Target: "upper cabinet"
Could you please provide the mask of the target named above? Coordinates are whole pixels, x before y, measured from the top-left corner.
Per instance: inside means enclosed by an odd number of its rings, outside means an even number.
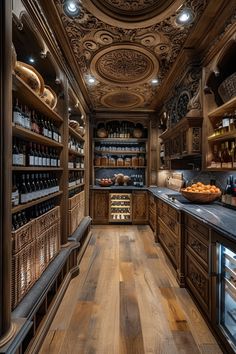
[[[159,135],[160,143],[160,169],[173,168],[189,168],[189,163],[194,157],[198,162],[198,168],[200,168],[200,161],[202,150],[202,122],[203,120],[200,93],[200,68],[189,68],[182,81],[171,93],[171,97],[166,101],[162,112],[159,118],[159,127],[163,132]]]
[[[204,163],[204,167],[209,170],[229,170],[236,169],[236,86],[236,66],[235,62],[236,44],[236,25],[230,27],[229,31],[225,33],[218,45],[216,53],[205,67],[203,72],[204,90],[204,112],[205,120],[204,131],[206,135],[205,147],[206,151]]]

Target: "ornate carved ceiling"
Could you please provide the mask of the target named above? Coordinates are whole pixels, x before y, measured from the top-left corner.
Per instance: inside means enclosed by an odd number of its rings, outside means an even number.
[[[176,25],[175,20],[177,8],[182,5],[193,10],[196,22],[206,7],[207,0],[108,0],[80,0],[81,8],[80,14],[74,18],[67,16],[63,9],[65,0],[55,0],[56,6],[69,44],[89,97],[94,110],[112,109],[125,110],[148,110],[161,87],[161,83],[168,73],[191,31],[192,26],[183,28]],[[159,85],[151,85],[151,80],[158,77]],[[91,76],[95,78],[95,84],[88,84]]]

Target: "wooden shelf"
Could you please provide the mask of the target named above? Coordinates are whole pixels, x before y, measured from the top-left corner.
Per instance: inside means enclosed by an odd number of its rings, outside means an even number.
[[[13,72],[13,91],[17,91],[17,94],[16,94],[20,101],[26,103],[29,107],[39,111],[55,121],[57,121],[61,123],[63,122],[63,118],[57,113],[53,110],[41,99],[39,95],[34,92],[22,79],[15,74]]]
[[[63,171],[63,168],[47,167],[32,167],[22,166],[24,167],[18,166],[13,166],[12,169],[12,171],[30,171],[34,172],[35,170],[35,172],[40,171],[50,172],[59,171]]]
[[[208,113],[208,117],[212,118],[215,117],[220,117],[227,113],[234,111],[236,108],[236,97],[233,98],[227,102],[220,106]]]
[[[69,133],[82,142],[86,141],[84,139],[79,133],[69,126]]]
[[[141,139],[135,138],[94,138],[93,140],[96,142],[105,142],[116,143],[120,143],[124,142],[125,144],[129,143],[130,144],[142,142],[146,142],[148,140],[145,138],[139,138]]]
[[[119,155],[133,155],[142,154],[146,154],[146,150],[145,152],[138,151],[134,151],[128,150],[129,151],[122,150],[118,150],[114,151],[106,150],[101,151],[99,150],[95,150],[93,151],[98,154],[102,154]]]
[[[209,166],[207,166],[207,170],[209,170],[213,172],[222,171],[235,171],[236,169],[236,168],[218,168],[212,167],[212,168]]]
[[[58,196],[62,195],[62,191],[61,191],[54,193],[44,197],[38,199],[27,203],[26,204],[22,204],[12,208],[12,214],[19,212],[25,209],[29,208],[33,206],[41,203],[48,200]]]
[[[144,169],[147,167],[145,166],[94,166],[94,168],[102,168],[117,169]]]
[[[68,149],[69,154],[76,155],[76,156],[85,157],[85,155],[76,151],[72,149]]]
[[[208,141],[211,142],[223,141],[231,139],[235,139],[236,137],[236,130],[233,130],[235,131],[225,133],[220,135],[213,135],[208,137]]]
[[[22,139],[31,141],[46,145],[48,146],[62,148],[63,146],[64,145],[53,140],[38,134],[33,132],[32,131],[16,125],[13,122],[12,127],[12,132],[13,136],[22,138]]]
[[[74,185],[76,186],[68,187],[68,191],[70,191],[83,186],[86,184],[83,183],[79,183],[81,184]]]
[[[82,168],[68,168],[69,171],[83,171],[86,169]]]

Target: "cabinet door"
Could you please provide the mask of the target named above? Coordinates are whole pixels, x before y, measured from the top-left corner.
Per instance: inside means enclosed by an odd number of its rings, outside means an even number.
[[[211,291],[210,282],[210,278],[208,274],[190,253],[186,249],[185,258],[185,268],[186,284],[192,294],[198,302],[203,310],[204,310],[208,317],[210,317],[211,311],[211,296],[210,289]]]
[[[109,215],[109,192],[105,191],[94,191],[93,193],[92,204],[92,208],[93,214],[92,212],[93,219],[93,223],[100,223],[100,224],[104,223],[108,223]]]
[[[148,221],[148,196],[146,191],[136,191],[132,193],[132,197],[133,203],[132,201],[133,218],[133,222],[134,224],[138,224],[147,223]]]

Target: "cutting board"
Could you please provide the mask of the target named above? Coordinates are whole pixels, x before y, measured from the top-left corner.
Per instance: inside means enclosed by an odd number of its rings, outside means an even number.
[[[181,191],[179,190],[183,187],[184,183],[184,180],[176,178],[170,177],[167,181],[167,187],[171,189],[177,191]]]

